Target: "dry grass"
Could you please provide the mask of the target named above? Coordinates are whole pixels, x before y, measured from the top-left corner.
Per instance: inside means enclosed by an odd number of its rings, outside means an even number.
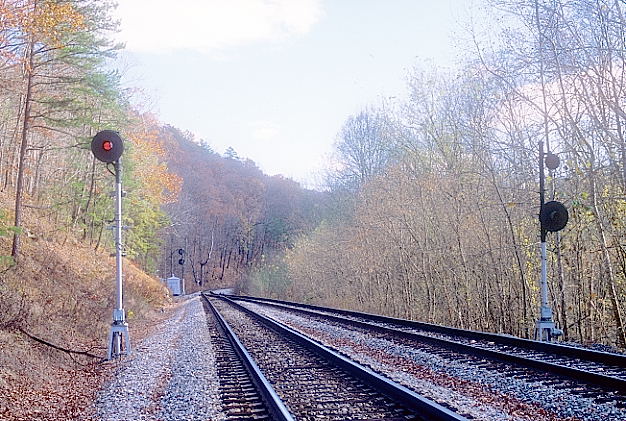
[[[26,336],[25,332],[61,347],[104,356],[106,351],[106,339],[114,304],[114,260],[106,250],[95,251],[71,235],[56,236],[34,210],[24,220],[29,235],[23,235],[22,250],[19,264],[0,272],[0,419],[58,419],[58,416],[76,418],[68,412],[58,412],[79,406],[88,400],[89,391],[77,390],[81,382],[65,381],[69,378],[86,379],[98,383],[99,368],[95,359],[67,354],[37,343]],[[166,290],[158,281],[144,273],[130,262],[125,262],[125,302],[132,339],[143,335],[153,322],[162,317],[162,312],[171,302]],[[32,396],[47,397],[53,394],[53,402],[38,408],[32,401]],[[0,238],[0,255],[10,255],[10,238]],[[9,209],[10,198],[0,193],[0,208]],[[59,397],[51,391],[61,391]],[[84,383],[80,389],[89,388]]]

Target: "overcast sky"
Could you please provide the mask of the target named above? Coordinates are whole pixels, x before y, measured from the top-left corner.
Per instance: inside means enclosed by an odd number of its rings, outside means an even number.
[[[458,38],[465,35],[459,24],[468,20],[471,1],[457,0],[120,0],[116,15],[121,21],[120,40],[127,44],[118,64],[125,71],[124,82],[127,86],[142,88],[150,100],[151,108],[163,122],[191,132],[209,142],[216,152],[222,153],[231,145],[240,156],[252,159],[268,174],[282,174],[310,186],[320,182],[318,173],[328,165],[336,135],[346,118],[367,106],[380,104],[383,98],[398,98],[404,95],[407,72],[416,65],[427,69],[431,64],[454,67],[459,51]]]

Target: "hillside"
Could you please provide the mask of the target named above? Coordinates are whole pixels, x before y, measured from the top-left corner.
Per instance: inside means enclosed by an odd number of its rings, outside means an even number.
[[[238,157],[232,149],[223,156],[213,151],[209,145],[172,126],[166,126],[161,129],[160,138],[164,147],[168,170],[181,180],[180,192],[176,201],[166,204],[164,208],[171,223],[159,232],[163,246],[158,265],[160,273],[184,275],[188,282],[188,291],[202,289],[208,285],[215,287],[247,284],[252,273],[270,264],[273,259],[292,247],[297,238],[313,230],[321,220],[325,212],[326,193],[303,188],[297,182],[279,175],[270,176],[262,172],[252,160]],[[184,265],[179,265],[178,249],[185,250]]]
[[[113,308],[114,274],[114,260],[110,255],[110,244],[104,243],[95,251],[93,246],[79,240],[74,232],[56,230],[50,213],[29,208],[24,224],[23,253],[18,265],[9,267],[5,265],[0,273],[0,381],[0,418],[10,410],[13,417],[19,414],[24,419],[61,419],[65,417],[75,417],[89,396],[87,383],[99,381],[98,372],[107,366],[97,365],[106,352],[106,338]],[[128,313],[132,339],[138,339],[170,303],[167,292],[157,280],[147,275],[127,260],[125,264],[125,307]],[[10,251],[10,238],[0,238],[0,255],[8,255]],[[10,209],[10,198],[4,193],[0,193],[0,209]],[[84,352],[90,355],[63,352],[39,343],[38,339],[70,351]],[[66,409],[63,414],[48,412],[52,406]]]
[[[130,326],[131,340],[135,342],[149,332],[151,325],[168,314],[172,300],[162,283],[146,273],[157,275],[174,273],[186,279],[187,292],[235,284],[248,285],[252,276],[272,266],[274,258],[293,245],[296,239],[318,225],[325,194],[302,188],[292,180],[264,174],[253,161],[232,156],[221,156],[177,129],[167,126],[157,129],[157,121],[143,119],[144,126],[133,127],[128,135],[129,154],[124,163],[126,169],[124,211],[124,223],[133,226],[125,235],[125,249],[129,257],[124,263],[125,287],[124,306]],[[112,212],[108,191],[113,180],[102,165],[89,168],[86,152],[79,156],[85,164],[84,180],[69,197],[72,202],[65,202],[50,192],[40,198],[29,197],[23,211],[20,252],[16,264],[8,257],[11,253],[13,210],[15,197],[10,188],[0,194],[0,243],[0,354],[0,419],[3,413],[13,419],[89,419],[82,411],[114,362],[102,364],[114,301],[114,263],[111,234],[106,228]],[[178,248],[186,249],[184,265],[179,265],[171,258]],[[89,177],[95,177],[95,187],[90,187]]]

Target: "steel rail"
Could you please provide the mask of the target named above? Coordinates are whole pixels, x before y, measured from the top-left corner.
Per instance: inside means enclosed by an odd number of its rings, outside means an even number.
[[[270,299],[260,299],[256,297],[230,296],[233,298],[239,300],[265,304],[271,306],[326,318],[344,324],[350,324],[361,328],[373,330],[454,350],[469,355],[480,356],[504,362],[508,362],[534,369],[547,371],[591,384],[598,385],[603,389],[612,388],[626,396],[626,379],[570,367],[536,359],[462,343],[412,332],[403,331],[370,323],[317,312],[322,311],[329,312],[374,320],[387,323],[396,323],[400,320],[402,326],[418,328],[424,323],[373,315],[343,310],[338,310],[322,307]],[[516,345],[513,341],[499,342],[499,338],[512,339],[518,339],[496,334],[488,334],[482,335],[482,332],[464,331],[460,329],[437,326],[446,329],[445,333],[452,335],[451,331],[460,331],[481,334],[476,336],[458,335],[468,338],[489,339],[497,344]],[[558,353],[563,348],[577,350],[578,348],[549,344],[553,346],[544,349],[526,348],[527,349],[570,357],[586,359],[571,353]],[[583,356],[591,352],[594,358],[587,361],[606,363],[606,361],[599,361],[596,354],[622,357],[618,355],[594,351],[584,350]],[[537,341],[519,339],[524,343]],[[626,366],[623,361],[618,358],[610,361],[621,361]],[[286,307],[287,305],[303,308]],[[437,333],[444,333],[440,329]]]
[[[206,300],[216,319],[226,333],[228,339],[239,357],[244,364],[263,400],[273,420],[282,421],[295,421],[295,420],[256,363],[242,344],[227,322],[212,304],[206,295],[202,292],[202,297]]]
[[[281,323],[261,315],[239,304],[223,295],[215,294],[216,296],[249,315],[280,334],[289,338],[295,342],[343,369],[378,391],[388,396],[409,408],[437,420],[446,421],[466,421],[468,419],[426,398],[407,388],[347,358],[312,339]]]
[[[358,317],[380,322],[392,324],[439,333],[464,337],[470,339],[478,339],[490,341],[504,345],[509,345],[542,352],[548,352],[560,355],[626,368],[626,355],[610,353],[546,342],[525,339],[509,335],[469,330],[398,318],[363,312],[331,308],[313,305],[273,299],[247,296],[227,295],[236,299],[247,299],[255,301],[270,302],[321,311],[331,312],[353,317]]]

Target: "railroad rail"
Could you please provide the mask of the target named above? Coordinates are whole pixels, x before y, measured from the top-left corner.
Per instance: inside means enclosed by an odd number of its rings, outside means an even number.
[[[247,418],[261,420],[293,421],[294,420],[270,384],[224,318],[220,314],[207,297],[203,294],[205,310],[212,315],[217,323],[213,325],[215,329],[212,340],[215,345],[217,371],[220,382],[220,393],[224,411],[228,419],[242,420]]]
[[[206,303],[242,359],[255,385],[267,389],[262,392],[264,401],[271,411],[278,411],[274,419],[316,419],[316,415],[328,420],[363,419],[392,420],[440,420],[459,421],[467,418],[396,383],[351,360],[286,326],[254,312],[226,297],[218,296],[220,300],[203,294]]]
[[[288,310],[293,312],[321,317],[334,322],[388,334],[414,341],[452,350],[466,355],[477,356],[566,377],[576,382],[582,382],[595,386],[597,390],[626,396],[626,355],[616,354],[550,343],[529,340],[503,335],[459,329],[426,323],[346,310],[342,310],[278,300],[244,296],[228,296],[232,299],[253,302]],[[605,399],[613,399],[610,395]]]

